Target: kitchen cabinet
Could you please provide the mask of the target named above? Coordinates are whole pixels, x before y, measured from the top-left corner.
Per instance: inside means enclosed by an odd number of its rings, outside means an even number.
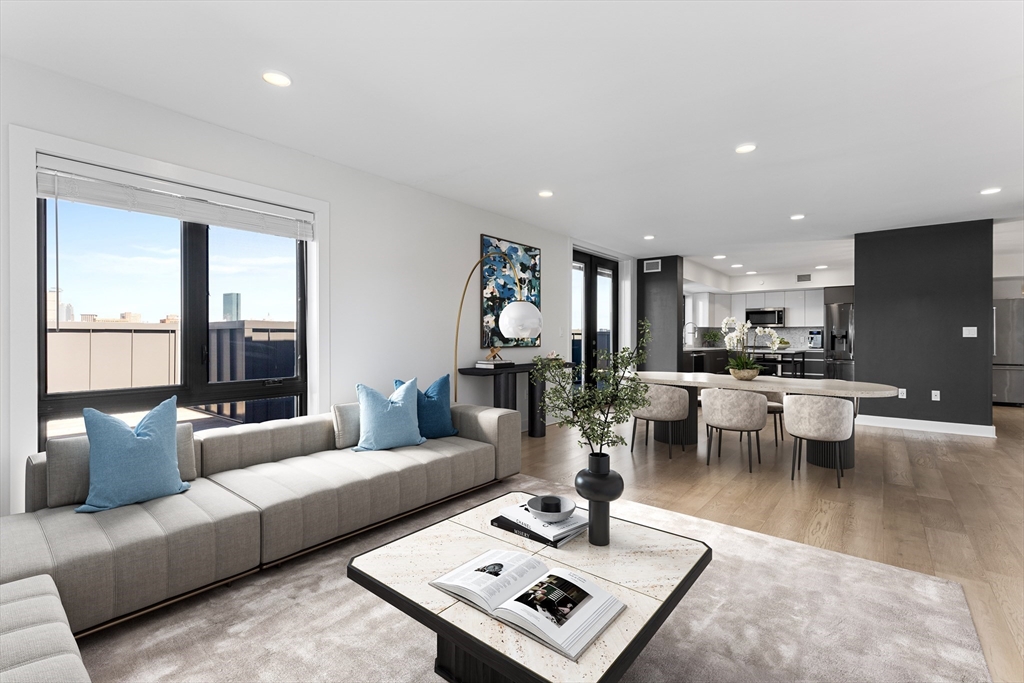
[[[746,315],[746,294],[733,294],[731,297],[731,310],[730,315],[735,318],[737,322],[741,322],[745,321]]]
[[[712,327],[720,326],[723,319],[729,317],[731,313],[731,296],[726,294],[711,294],[711,300],[709,326]]]
[[[693,304],[693,322],[699,327],[709,327],[710,311],[710,294],[706,292],[692,294]]]
[[[765,292],[765,308],[785,308],[785,296],[786,292],[780,291],[775,292]]]
[[[746,309],[758,309],[765,308],[765,295],[762,291],[757,293],[748,293],[746,296]]]
[[[785,320],[787,327],[801,327],[805,326],[805,293],[803,290],[785,291],[784,294]]]
[[[825,323],[824,300],[824,289],[809,289],[804,292],[805,315],[804,316],[804,326],[809,327],[823,327]]]

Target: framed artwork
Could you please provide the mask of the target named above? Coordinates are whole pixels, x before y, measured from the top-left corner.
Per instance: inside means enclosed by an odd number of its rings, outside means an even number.
[[[514,271],[506,260],[498,256],[485,259],[481,265],[482,321],[481,348],[522,346],[527,347],[537,347],[541,346],[539,337],[526,339],[506,339],[498,328],[498,317],[505,304],[518,298],[517,279],[525,300],[541,308],[540,287],[541,249],[481,234],[481,257],[500,252],[505,254],[515,266]]]

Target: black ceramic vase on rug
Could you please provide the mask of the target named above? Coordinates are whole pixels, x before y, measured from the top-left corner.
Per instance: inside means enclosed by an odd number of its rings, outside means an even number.
[[[602,453],[591,453],[589,457],[589,467],[578,472],[575,479],[575,486],[577,493],[589,502],[589,540],[592,545],[604,546],[609,544],[610,536],[610,502],[619,498],[625,488],[621,475],[610,469],[610,457]]]

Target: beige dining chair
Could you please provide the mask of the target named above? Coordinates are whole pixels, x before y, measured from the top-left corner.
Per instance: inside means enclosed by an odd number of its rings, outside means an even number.
[[[669,422],[669,458],[672,459],[672,443],[674,435],[674,426],[688,418],[689,410],[689,394],[685,388],[665,385],[647,384],[647,394],[650,404],[643,408],[633,411],[633,424],[630,450],[632,454],[635,445],[636,431],[638,420],[645,420],[645,445],[649,444],[650,422]]]
[[[758,462],[761,462],[760,454],[759,431],[765,427],[767,419],[767,398],[763,394],[746,391],[723,389],[705,389],[702,393],[702,405],[704,420],[711,429],[707,443],[707,465],[710,465],[711,448],[714,440],[714,430],[718,429],[718,457],[721,458],[722,431],[735,431],[740,433],[741,447],[743,434],[747,434],[748,468],[752,474],[752,454],[751,433],[755,434],[757,441]]]
[[[844,475],[842,464],[840,443],[849,439],[852,435],[854,423],[854,403],[845,399],[833,397],[805,395],[787,395],[784,399],[785,412],[789,419],[789,432],[794,438],[793,462],[791,468],[791,480],[795,479],[795,471],[799,470],[804,440],[812,440],[829,444],[828,449],[835,465],[837,480],[837,487],[841,489],[841,479]]]
[[[776,447],[778,444],[780,433],[784,442],[785,434],[784,407],[784,398],[785,394],[783,392],[763,391],[755,391],[765,396],[768,402],[767,407],[768,415],[772,416],[774,437]]]

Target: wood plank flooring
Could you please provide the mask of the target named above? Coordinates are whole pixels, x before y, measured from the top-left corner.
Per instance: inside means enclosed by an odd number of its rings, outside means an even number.
[[[700,443],[684,452],[675,447],[669,461],[667,445],[653,441],[645,447],[641,422],[633,455],[627,446],[611,449],[612,467],[623,475],[626,486],[623,498],[961,582],[992,676],[996,682],[1019,683],[1024,680],[1024,409],[995,406],[994,417],[998,438],[992,439],[858,426],[855,468],[846,472],[841,490],[836,488],[834,471],[804,464],[795,481],[789,480],[793,442],[788,436],[775,447],[770,425],[761,435],[762,461],[748,474],[746,454],[735,435],[725,437],[719,461],[716,442],[710,466],[705,466],[706,450],[703,422],[699,429]],[[586,466],[587,454],[571,430],[550,426],[546,438],[523,437],[523,473],[570,485],[576,472]],[[617,428],[628,439],[631,424]]]

